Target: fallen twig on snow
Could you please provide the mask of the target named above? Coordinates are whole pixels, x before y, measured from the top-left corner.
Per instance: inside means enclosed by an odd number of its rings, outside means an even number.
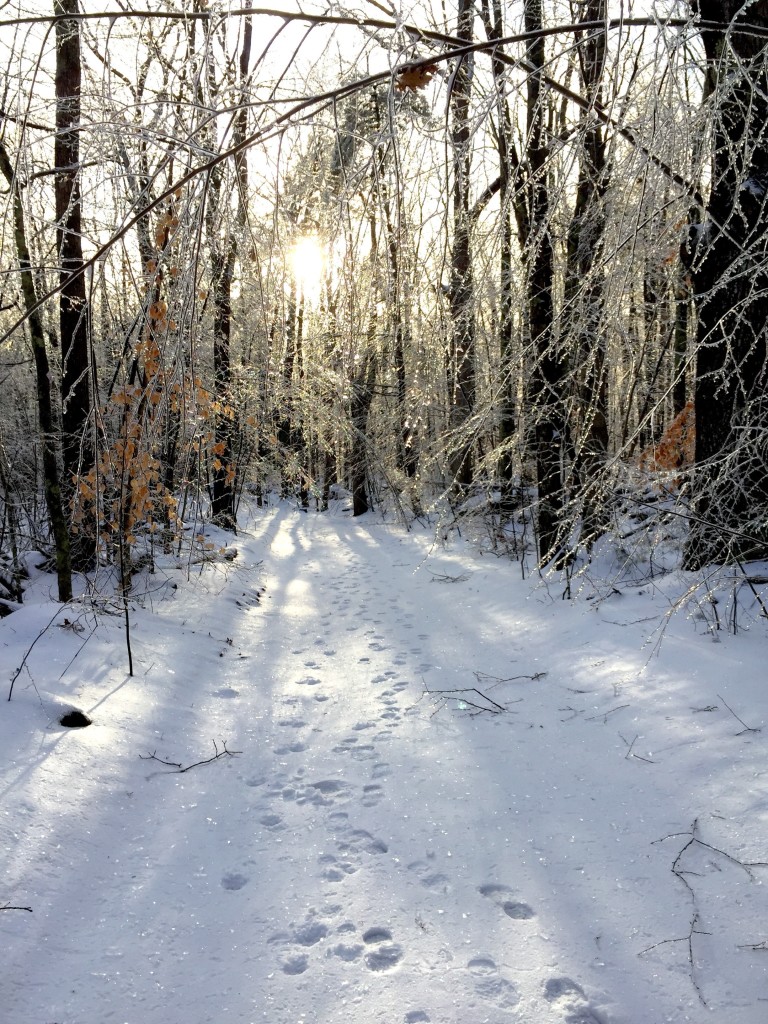
[[[5,905],[0,907],[0,911],[10,910],[15,911],[24,911],[32,913],[33,911],[32,907],[26,906]]]
[[[655,764],[657,762],[649,758],[647,758],[633,752],[634,745],[639,738],[639,734],[635,735],[631,743],[619,732],[620,739],[627,744],[628,748],[625,758],[626,759],[634,758],[648,763]]]
[[[55,613],[43,629],[37,635],[26,651],[19,666],[13,674],[10,683],[10,687],[7,700],[11,701],[16,680],[21,673],[25,665],[27,660],[38,641],[47,633],[62,610],[62,606],[57,606]]]
[[[497,703],[477,688],[465,688],[430,690],[426,685],[422,695],[427,695],[438,703],[431,716],[436,714],[452,700],[457,711],[466,711],[473,716],[485,713],[497,715],[508,712],[508,706]],[[522,698],[519,699],[508,703],[516,703],[521,702]],[[482,704],[477,701],[487,702]],[[469,696],[475,694],[474,698]]]
[[[585,719],[585,721],[591,721],[603,718],[604,723],[607,722],[608,716],[618,711],[626,708],[630,706],[629,704],[623,704],[609,710],[590,717]]]
[[[455,576],[435,573],[430,570],[432,577],[432,582],[447,583],[466,582],[470,577],[470,573],[465,573]]]
[[[537,672],[533,674],[522,674],[510,677],[499,677],[480,671],[474,671],[473,674],[478,682],[482,684],[485,681],[490,682],[492,686],[496,686],[500,684],[522,680],[538,681],[538,680],[546,677],[548,673],[545,671]]]
[[[733,710],[722,697],[721,695],[717,695],[727,709],[733,716],[744,728],[743,730],[734,735],[739,736],[745,733],[752,732],[756,733],[761,731],[761,727],[749,727]]]
[[[702,1004],[707,1005],[697,978],[693,948],[693,935],[710,935],[696,927],[700,920],[700,915],[695,890],[686,876],[693,876],[695,872],[687,871],[682,867],[681,861],[686,852],[694,846],[699,846],[723,857],[730,862],[742,868],[752,882],[756,880],[753,868],[768,867],[768,862],[745,862],[718,848],[700,839],[698,835],[698,817],[693,822],[689,832],[671,834],[654,841],[653,845],[672,838],[688,837],[687,841],[676,855],[670,870],[683,884],[691,897],[692,911],[691,925],[687,935],[679,938],[662,940],[641,951],[638,955],[642,955],[662,945],[680,942],[687,942],[691,981]],[[768,944],[760,943],[752,947],[746,946],[740,948],[768,949]]]
[[[695,974],[695,963],[693,951],[693,935],[710,935],[711,933],[700,930],[696,928],[699,918],[698,912],[694,911],[689,932],[686,936],[670,939],[665,939],[653,944],[640,952],[638,955],[642,955],[665,944],[671,944],[682,942],[687,943],[688,958],[690,969],[690,974],[692,983],[702,1004],[708,1005],[704,997]]]
[[[167,774],[178,773],[184,773],[196,767],[211,763],[225,756],[234,756],[243,752],[239,751],[230,751],[226,745],[226,741],[221,741],[223,749],[219,750],[216,741],[212,741],[215,753],[212,757],[195,762],[184,767],[179,763],[168,761],[157,756],[156,752],[146,755],[139,755],[140,759],[147,760],[154,760],[166,766],[172,767],[175,771]]]

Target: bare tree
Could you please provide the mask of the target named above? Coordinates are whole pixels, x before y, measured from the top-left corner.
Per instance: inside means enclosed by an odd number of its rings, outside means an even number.
[[[75,502],[75,484],[83,468],[90,468],[93,453],[88,426],[91,413],[89,342],[90,309],[84,272],[82,199],[80,186],[81,70],[80,21],[75,17],[79,12],[79,0],[54,0],[54,12],[56,16],[56,131],[54,151],[55,171],[55,205],[59,275],[59,326],[62,361],[61,391],[62,407],[62,467],[65,502]],[[72,558],[75,568],[82,569],[92,566],[95,552],[94,530],[88,528],[72,539]]]
[[[768,26],[768,5],[731,0],[721,3],[699,0],[691,6],[704,20],[718,24],[701,30],[706,60],[705,97],[711,111],[711,186],[703,223],[692,228],[684,256],[692,271],[698,320],[694,403],[696,411],[696,467],[692,507],[694,513],[685,561],[691,567],[738,557],[763,557],[768,549],[768,533],[764,525],[768,498],[765,467],[767,455],[764,439],[768,416],[765,394],[768,383],[767,347],[768,297],[768,51],[764,34]]]

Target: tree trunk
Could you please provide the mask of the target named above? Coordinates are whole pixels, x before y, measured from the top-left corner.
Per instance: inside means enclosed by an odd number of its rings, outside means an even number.
[[[27,239],[21,196],[13,167],[4,146],[0,141],[0,168],[13,194],[14,237],[21,278],[21,291],[33,352],[36,374],[37,405],[42,441],[43,479],[45,499],[54,542],[59,601],[66,602],[72,599],[72,573],[70,539],[62,498],[55,440],[56,432],[50,392],[50,369],[46,346],[44,329],[39,309]]]
[[[373,398],[376,373],[376,358],[370,346],[366,351],[363,361],[352,382],[352,390],[350,414],[352,434],[352,442],[350,450],[350,472],[354,517],[364,514],[371,508],[368,493],[368,448],[367,435],[369,414]]]
[[[79,14],[79,0],[54,0],[54,14],[61,19],[56,22],[56,61],[55,84],[56,106],[56,132],[54,148],[55,176],[55,209],[60,282],[59,305],[59,323],[62,360],[61,396],[62,400],[62,460],[64,505],[76,496],[75,483],[83,467],[89,468],[92,461],[91,444],[88,429],[91,406],[89,382],[89,308],[83,264],[82,237],[82,210],[79,173],[80,153],[79,139],[81,75],[80,22],[65,16]],[[95,524],[81,523],[81,534],[72,539],[72,560],[75,568],[86,569],[92,565],[95,552]],[[92,526],[94,537],[89,541]]]
[[[567,236],[567,259],[564,296],[567,347],[576,364],[574,416],[571,424],[574,450],[574,482],[581,500],[582,540],[589,548],[606,527],[603,478],[609,441],[607,408],[605,338],[603,326],[603,279],[596,267],[600,266],[606,222],[604,203],[608,182],[608,174],[602,125],[595,115],[586,110],[582,116],[580,165],[574,210]],[[590,105],[601,103],[606,41],[605,34],[591,31],[585,36],[581,31],[576,34],[583,92]],[[592,22],[606,19],[606,0],[587,0],[582,13],[582,21]]]
[[[695,383],[696,448],[692,501],[693,515],[685,561],[689,569],[737,558],[767,557],[768,551],[768,482],[764,438],[768,420],[766,389],[768,382],[766,325],[768,318],[768,53],[763,36],[724,28],[702,31],[707,63],[707,92],[712,111],[711,189],[703,224],[692,229],[684,256],[691,270],[698,318]],[[743,4],[742,0],[700,0],[691,7],[705,19],[748,23],[768,30],[768,3]]]
[[[210,187],[210,201],[207,215],[212,267],[212,298],[214,314],[214,333],[213,354],[214,388],[219,408],[215,416],[211,495],[211,513],[213,522],[227,530],[236,530],[236,519],[238,467],[235,449],[240,432],[232,386],[231,347],[232,321],[232,287],[238,251],[238,237],[233,227],[226,224],[224,210],[230,199],[223,194],[225,165],[220,164],[211,170]],[[234,158],[238,202],[237,227],[242,230],[247,217],[248,170],[245,151],[240,151]],[[246,96],[252,37],[252,19],[247,15],[243,27],[243,40],[239,58],[239,73],[238,90],[242,99]],[[233,121],[233,144],[237,145],[244,140],[247,129],[247,108],[243,102]],[[209,64],[209,84],[214,97],[218,92],[215,69]],[[227,236],[222,240],[218,236],[223,229]],[[252,0],[246,0],[245,7],[250,8]],[[222,223],[217,224],[220,215]]]
[[[458,494],[465,492],[473,479],[472,438],[467,436],[467,421],[471,418],[475,403],[475,323],[470,201],[470,182],[472,147],[470,116],[470,103],[474,65],[471,57],[463,57],[456,70],[451,93],[452,122],[451,127],[451,142],[453,157],[453,238],[451,258],[450,304],[452,332],[448,379],[451,427],[453,431],[451,468]],[[459,0],[457,38],[471,42],[473,34],[474,7],[470,0]]]
[[[566,428],[563,391],[566,369],[562,355],[555,347],[553,333],[553,285],[554,271],[553,248],[549,222],[548,159],[546,108],[542,80],[538,72],[545,64],[545,43],[542,37],[531,39],[527,46],[527,64],[538,71],[529,72],[527,87],[527,171],[526,190],[529,230],[524,256],[527,271],[526,294],[532,361],[528,389],[529,412],[535,418],[534,439],[534,456],[537,486],[537,524],[538,554],[541,562],[549,561],[557,552],[560,542],[560,530],[563,495],[562,463]],[[542,0],[525,0],[525,32],[535,32],[543,27]]]

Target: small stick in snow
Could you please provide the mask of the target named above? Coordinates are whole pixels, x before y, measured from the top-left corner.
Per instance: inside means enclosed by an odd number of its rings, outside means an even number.
[[[40,631],[26,651],[20,664],[13,674],[10,683],[10,687],[7,700],[11,702],[15,683],[22,671],[33,649],[38,642],[49,630],[60,613],[63,607],[58,606],[54,614],[44,628]]]
[[[749,727],[733,710],[722,697],[721,695],[717,695],[727,709],[737,720],[744,728],[743,730],[734,735],[739,736],[745,733],[754,732],[756,733],[761,731],[761,727]]]
[[[478,682],[482,684],[485,681],[489,681],[493,687],[501,684],[521,680],[539,681],[538,680],[546,677],[548,673],[544,671],[531,674],[523,674],[510,677],[499,677],[480,671],[474,671],[473,673]]]
[[[589,717],[584,721],[591,721],[603,718],[604,723],[607,722],[608,716],[618,711],[626,708],[630,706],[629,704],[623,704],[625,705],[620,705],[603,713],[602,712],[597,715]]]
[[[31,907],[27,906],[3,905],[5,906],[0,906],[0,911],[11,910],[25,911],[32,913],[33,911]]]
[[[468,712],[474,715],[485,713],[497,715],[508,711],[508,707],[497,703],[477,688],[463,688],[431,690],[425,685],[423,695],[427,695],[436,700],[437,706],[433,714],[437,714],[449,701],[453,700],[458,710],[475,709]],[[476,694],[479,699],[486,701],[488,705],[483,705],[469,698],[467,694]],[[508,703],[520,703],[522,699]]]
[[[184,773],[196,767],[211,763],[225,756],[234,756],[243,752],[240,751],[230,751],[226,745],[226,741],[222,740],[222,748],[220,751],[214,739],[213,744],[215,753],[212,757],[195,762],[184,767],[180,764],[157,757],[156,752],[146,755],[139,755],[140,759],[147,760],[154,760],[164,765],[174,768],[176,773]]]
[[[640,734],[636,734],[631,743],[620,733],[619,734],[620,738],[627,744],[628,748],[625,758],[626,759],[634,758],[652,764],[658,763],[653,760],[642,756],[638,754],[633,753],[633,748]]]
[[[694,911],[688,935],[677,938],[661,940],[642,950],[638,955],[641,956],[662,945],[683,942],[687,944],[688,957],[690,968],[690,975],[692,983],[702,1004],[706,1006],[707,1004],[695,974],[695,963],[693,951],[693,935],[711,935],[711,933],[696,928],[699,921],[699,916],[698,911]]]
[[[722,850],[700,839],[698,833],[699,823],[697,817],[688,832],[670,834],[654,841],[652,845],[673,838],[687,837],[687,841],[676,855],[670,870],[684,885],[691,897],[693,914],[688,935],[680,938],[663,940],[652,945],[641,951],[638,956],[665,944],[680,942],[687,942],[691,981],[703,1005],[707,1005],[703,995],[695,973],[695,962],[693,954],[693,936],[712,934],[699,930],[696,926],[699,922],[699,914],[696,893],[688,877],[695,877],[698,873],[684,869],[681,862],[686,851],[697,845],[719,855],[743,869],[751,881],[756,881],[752,868],[768,867],[768,862],[744,862]],[[764,943],[756,944],[752,947],[746,946],[740,948],[768,949],[768,940]]]

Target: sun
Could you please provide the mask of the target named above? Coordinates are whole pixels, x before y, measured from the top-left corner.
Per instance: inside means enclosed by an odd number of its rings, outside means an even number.
[[[318,302],[326,272],[327,260],[326,251],[317,235],[305,235],[295,241],[290,252],[290,263],[292,272],[297,285],[304,299],[311,303]]]

